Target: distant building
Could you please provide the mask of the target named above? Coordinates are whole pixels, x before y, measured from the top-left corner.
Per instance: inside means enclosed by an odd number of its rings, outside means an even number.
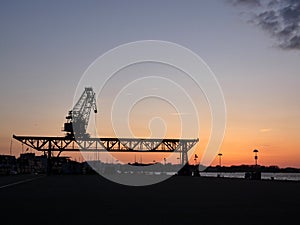
[[[52,173],[57,174],[78,174],[82,173],[82,167],[81,163],[74,161],[71,160],[70,157],[54,157],[50,160],[52,160]]]
[[[17,169],[17,163],[16,158],[15,156],[7,155],[0,155],[0,175],[7,175],[16,173]]]
[[[47,160],[46,156],[35,156],[35,153],[23,153],[25,154],[20,154],[20,156],[17,160],[18,169],[18,173],[45,173],[47,165]]]

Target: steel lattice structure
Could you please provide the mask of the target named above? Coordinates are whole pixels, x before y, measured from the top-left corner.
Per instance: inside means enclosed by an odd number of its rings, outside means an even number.
[[[93,109],[94,113],[97,113],[97,108],[96,104],[95,93],[91,87],[86,87],[84,91],[72,110],[70,110],[68,116],[66,117],[67,121],[64,125],[65,137],[26,136],[19,136],[13,135],[13,138],[30,147],[38,151],[42,151],[48,157],[47,166],[47,172],[51,172],[51,158],[54,152],[58,152],[57,157],[63,152],[118,152],[177,152],[181,154],[181,164],[183,165],[188,162],[188,152],[198,141],[198,139],[151,139],[129,138],[91,138],[89,134],[86,131],[88,124],[91,111]]]
[[[49,143],[51,146],[51,151],[106,151],[129,152],[147,152],[151,151],[160,152],[170,152],[179,151],[181,152],[184,145],[189,149],[193,147],[198,141],[198,139],[150,139],[128,138],[92,138],[72,139],[64,137],[21,136],[13,135],[13,138],[25,144],[30,147],[35,149],[39,151],[47,151],[49,148]]]
[[[48,154],[48,158],[50,158],[53,152],[58,152],[57,157],[64,151],[71,152],[121,152],[161,152],[176,152],[181,153],[181,163],[183,164],[187,163],[188,159],[187,152],[200,140],[196,139],[150,139],[128,138],[85,138],[79,139],[63,137],[51,137],[29,136],[19,136],[13,135],[13,138],[30,147],[38,151],[44,152]]]

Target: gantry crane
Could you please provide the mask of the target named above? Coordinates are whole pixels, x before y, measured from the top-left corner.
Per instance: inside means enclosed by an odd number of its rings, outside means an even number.
[[[200,140],[198,139],[152,139],[130,138],[124,138],[116,137],[112,138],[102,137],[92,137],[87,133],[87,129],[91,110],[97,113],[97,108],[96,104],[95,93],[91,87],[86,87],[80,98],[66,117],[67,121],[64,125],[63,131],[67,133],[64,137],[34,136],[21,136],[13,135],[13,138],[30,147],[38,151],[42,151],[47,157],[47,173],[50,174],[52,165],[51,160],[54,152],[58,152],[57,157],[63,152],[130,152],[158,152],[162,153],[171,152],[179,152],[182,166],[188,162],[188,156],[187,152]]]
[[[86,131],[88,126],[89,119],[92,108],[95,114],[96,112],[97,114],[97,108],[96,104],[95,93],[91,87],[86,87],[80,98],[74,106],[72,110],[69,111],[68,116],[66,116],[67,121],[64,125],[64,129],[62,130],[66,132],[66,137],[71,138],[85,138],[89,137],[89,135]]]

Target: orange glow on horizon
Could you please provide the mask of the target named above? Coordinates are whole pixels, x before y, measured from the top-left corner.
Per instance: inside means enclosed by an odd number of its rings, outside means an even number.
[[[286,121],[286,123],[277,123],[276,121],[264,119],[255,120],[252,118],[257,118],[257,115],[247,114],[245,114],[234,117],[231,115],[228,119],[227,126],[223,142],[220,149],[216,152],[216,156],[211,165],[218,165],[218,158],[217,154],[220,152],[223,154],[222,159],[222,165],[226,166],[246,164],[251,166],[254,162],[252,149],[259,149],[258,160],[259,165],[277,165],[280,167],[300,167],[300,157],[298,150],[300,147],[300,140],[297,135],[296,128],[297,123],[294,125],[292,119]],[[2,126],[0,141],[0,146],[1,154],[9,154],[10,150],[10,142],[12,134],[34,136],[62,136],[65,134],[59,129],[62,127],[64,120],[56,115],[52,118],[49,114],[49,120],[45,121],[41,118],[37,119],[35,124],[27,124],[25,121],[17,126],[11,127],[6,131]],[[195,153],[199,156],[198,161],[200,161],[208,141],[210,123],[201,125],[200,136],[200,141],[195,148]],[[180,136],[177,128],[178,123],[178,118],[175,114],[165,118],[168,124],[167,130],[165,134],[166,138],[177,138]],[[140,137],[148,137],[151,135],[149,127],[145,127],[148,123],[132,127],[135,135],[140,135]],[[100,125],[99,133],[106,137],[115,137],[114,132],[109,125],[101,120]],[[153,160],[162,162],[164,156],[157,153],[154,154],[144,155],[142,157],[143,162],[153,162]],[[21,144],[13,140],[12,152],[16,157],[22,152]],[[134,158],[134,154],[122,155],[118,156],[120,160],[123,156],[124,162],[133,162]],[[193,155],[191,155],[190,163],[194,163]],[[72,153],[63,153],[64,156],[69,155],[75,155]],[[73,159],[81,157],[79,156],[74,156]],[[177,163],[176,158],[172,163]],[[193,135],[191,138],[198,138]],[[173,114],[173,111],[168,112]],[[177,121],[173,124],[172,121]],[[134,124],[134,120],[131,122]]]

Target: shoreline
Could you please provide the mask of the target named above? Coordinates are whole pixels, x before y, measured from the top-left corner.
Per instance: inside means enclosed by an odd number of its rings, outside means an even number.
[[[193,179],[198,179],[219,180],[245,180],[260,181],[281,182],[291,182],[300,183],[300,180],[286,179],[276,179],[266,178],[262,177],[261,179],[245,179],[247,178],[236,176],[238,177],[230,176],[224,176],[224,172],[223,174],[222,172],[220,176],[217,176],[219,174],[215,172],[216,176],[203,175],[201,175],[201,171],[199,176],[183,176],[179,175],[157,174],[152,174],[154,175],[140,173],[116,174],[104,174],[105,176],[97,174],[98,173],[92,174],[53,174],[48,176],[45,174],[22,174],[4,175],[0,175],[0,184],[6,181],[24,178],[39,177],[74,177],[78,176],[81,177],[98,176],[103,178],[106,179],[106,177],[115,177],[115,178],[119,176],[122,177],[139,177],[137,176],[144,177],[168,177],[165,179],[170,179],[174,177],[180,177],[188,179],[188,178]],[[230,172],[230,174],[236,173],[234,172]],[[238,173],[242,173],[240,172],[235,172]]]

